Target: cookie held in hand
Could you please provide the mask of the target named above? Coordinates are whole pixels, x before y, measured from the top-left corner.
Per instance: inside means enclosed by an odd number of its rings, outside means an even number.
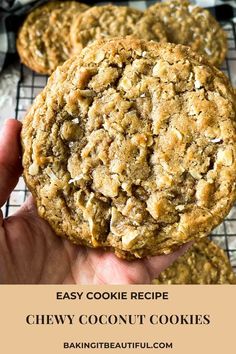
[[[72,242],[93,247],[104,247],[113,250],[118,256],[128,259],[172,252],[179,246],[191,240],[196,240],[209,234],[227,215],[236,197],[236,105],[234,91],[225,75],[187,47],[172,44],[149,42],[131,38],[95,42],[83,50],[79,56],[71,58],[54,72],[45,88],[35,101],[24,120],[22,134],[24,175],[27,185],[34,196],[40,216],[48,221],[57,234],[69,238]]]

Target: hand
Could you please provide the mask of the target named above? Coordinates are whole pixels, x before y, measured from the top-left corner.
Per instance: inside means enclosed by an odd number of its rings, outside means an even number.
[[[189,247],[185,246],[173,254],[166,256],[157,256],[130,262],[117,258],[114,254],[100,249],[90,249],[72,244],[65,239],[57,237],[49,224],[38,216],[32,197],[27,200],[15,214],[5,219],[0,210],[0,283],[33,284],[39,283],[44,284],[142,284],[150,283],[161,271],[167,267]],[[15,120],[8,120],[5,124],[0,137],[0,208],[4,204],[17,183],[22,170],[21,163],[20,133],[21,123]]]

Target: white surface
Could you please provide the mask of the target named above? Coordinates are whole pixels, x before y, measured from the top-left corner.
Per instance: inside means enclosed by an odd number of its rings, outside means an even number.
[[[19,78],[19,72],[14,65],[12,65],[8,67],[0,74],[0,127],[1,127],[4,120],[8,118],[13,118],[15,117],[16,95],[17,85]]]

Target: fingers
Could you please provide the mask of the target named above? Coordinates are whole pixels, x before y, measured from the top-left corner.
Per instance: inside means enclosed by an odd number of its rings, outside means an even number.
[[[33,214],[37,214],[37,209],[32,195],[30,195],[22,205],[18,211],[17,210],[16,215],[17,213],[21,213],[22,211],[25,212]]]
[[[0,207],[4,204],[17,183],[22,170],[21,161],[21,151],[20,138],[21,124],[19,121],[11,119],[6,121],[0,133]]]
[[[181,247],[176,251],[175,252],[168,255],[164,255],[151,257],[147,258],[145,261],[151,280],[152,280],[158,277],[160,273],[168,267],[178,258],[182,255],[192,246],[193,242],[188,242],[190,243],[187,243]]]
[[[80,247],[75,248],[73,245],[73,253],[72,251],[72,247],[70,243],[64,240],[68,245],[68,249],[71,249],[70,256],[72,266],[71,269],[71,278],[66,280],[69,282],[74,282],[78,284],[136,284],[150,284],[154,278],[157,278],[162,271],[169,266],[174,260],[185,252],[191,245],[191,243],[186,244],[173,254],[161,256],[150,257],[146,259],[129,261],[119,258],[113,253],[109,252],[105,252],[101,249],[91,249]]]

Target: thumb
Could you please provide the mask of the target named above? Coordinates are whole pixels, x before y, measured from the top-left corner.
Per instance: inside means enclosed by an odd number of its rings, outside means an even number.
[[[6,121],[0,133],[0,207],[4,204],[17,183],[22,170],[21,161],[20,133],[21,129],[21,124],[19,121],[12,119]]]
[[[168,267],[176,260],[181,256],[192,246],[193,242],[188,242],[182,246],[174,252],[167,255],[156,256],[150,257],[145,260],[146,264],[147,267],[152,280],[158,277],[162,271],[166,269]]]

